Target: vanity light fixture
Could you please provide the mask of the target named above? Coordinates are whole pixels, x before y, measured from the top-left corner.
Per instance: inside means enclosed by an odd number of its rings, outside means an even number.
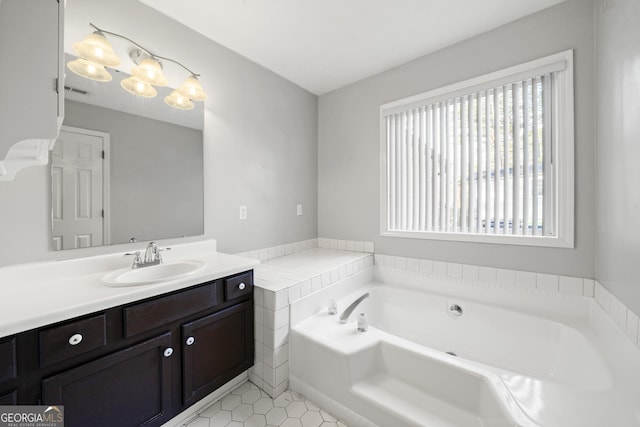
[[[177,90],[180,94],[192,100],[199,101],[203,101],[206,99],[206,95],[204,91],[202,86],[197,78],[197,75],[193,74],[192,76],[188,77],[185,81]]]
[[[111,45],[101,31],[96,28],[96,31],[88,35],[80,42],[74,43],[73,46],[74,51],[81,57],[91,62],[105,66],[118,66],[121,62],[120,58],[116,55]]]
[[[150,84],[137,78],[136,76],[131,76],[126,78],[121,81],[121,87],[131,94],[144,97],[151,98],[157,96],[157,90]]]
[[[91,80],[102,82],[107,82],[112,80],[111,74],[106,70],[104,66],[80,57],[72,61],[67,64],[68,68],[76,74]]]
[[[161,60],[174,63],[189,72],[189,77],[175,90],[168,96],[164,97],[164,102],[171,107],[182,110],[189,110],[195,107],[192,101],[204,101],[207,97],[198,78],[199,74],[195,73],[178,61],[154,54],[134,41],[122,35],[101,29],[91,23],[89,24],[95,31],[80,42],[73,44],[74,50],[80,57],[70,62],[66,66],[73,72],[81,76],[95,81],[106,82],[113,79],[105,67],[113,67],[119,65],[121,61],[106,38],[105,33],[125,40],[138,47],[129,53],[130,58],[137,64],[131,71],[131,75],[121,81],[121,87],[128,92],[138,96],[155,97],[158,93],[154,86],[168,86],[168,81],[163,73]]]
[[[167,86],[168,82],[162,71],[162,67],[158,61],[151,57],[147,57],[140,62],[138,66],[132,68],[132,75],[142,81],[155,86]]]
[[[194,103],[187,97],[186,97],[176,90],[173,90],[172,93],[164,98],[164,102],[168,105],[174,108],[184,110],[190,110],[194,108]]]

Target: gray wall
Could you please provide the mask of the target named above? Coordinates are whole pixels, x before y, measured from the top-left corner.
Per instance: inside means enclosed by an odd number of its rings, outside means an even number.
[[[322,96],[319,100],[319,174],[318,183],[319,211],[318,230],[321,237],[375,241],[376,252],[402,256],[419,257],[482,265],[589,277],[593,277],[594,225],[594,133],[593,6],[591,1],[571,2],[540,12],[383,73]],[[576,249],[558,249],[379,237],[379,105],[570,48],[575,49],[575,108],[576,198]]]
[[[597,136],[598,142],[596,154],[597,172],[596,177],[597,197],[596,278],[636,313],[640,315],[640,285],[637,264],[640,259],[640,229],[637,224],[640,216],[640,3],[636,0],[601,0],[596,4],[597,58],[596,62],[598,107],[597,112]]]
[[[27,167],[19,172],[14,181],[0,182],[0,266],[8,265],[41,259],[46,256],[50,243],[50,223],[51,213],[49,168],[45,166]]]
[[[81,7],[95,7],[96,24],[107,27],[107,22],[115,23],[108,30],[125,34],[139,42],[152,40],[162,55],[175,58],[202,74],[201,81],[209,96],[205,104],[204,149],[204,188],[205,236],[217,238],[219,251],[237,252],[311,238],[317,236],[317,97],[256,64],[188,29],[138,2],[119,0],[104,2],[96,0],[68,0],[67,7],[70,14],[74,2]],[[48,253],[50,213],[46,167],[35,167],[20,172],[13,183],[0,182],[0,265],[61,257],[61,253]],[[248,206],[249,218],[243,221],[238,220],[238,209],[241,203]],[[303,204],[304,216],[296,216],[297,203]],[[92,254],[100,251],[82,250],[73,256]]]
[[[133,236],[140,240],[156,240],[176,237],[200,235],[204,234],[203,200],[203,135],[201,131],[169,123],[82,103],[66,100],[64,125],[110,133],[110,201],[111,243],[127,243]]]

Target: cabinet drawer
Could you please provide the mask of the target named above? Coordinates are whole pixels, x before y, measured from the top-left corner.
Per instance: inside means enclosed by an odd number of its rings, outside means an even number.
[[[106,324],[105,313],[99,315],[43,330],[39,332],[40,352],[40,366],[44,367],[90,351],[106,345]]]
[[[130,337],[143,332],[148,331],[161,326],[170,324],[172,322],[215,306],[219,303],[217,287],[215,282],[210,282],[209,284],[175,294],[158,298],[147,302],[134,305],[124,309],[124,322],[125,336]]]
[[[253,272],[249,271],[229,278],[224,279],[225,296],[225,300],[229,300],[234,299],[247,294],[251,294],[253,287]]]
[[[15,337],[14,337],[0,341],[0,383],[15,378],[17,374],[16,361],[16,352]]]

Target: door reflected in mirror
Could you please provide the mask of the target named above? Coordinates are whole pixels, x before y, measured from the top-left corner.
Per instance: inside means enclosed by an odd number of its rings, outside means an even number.
[[[203,234],[203,129],[204,113],[202,103],[196,103],[195,108],[188,111],[173,109],[162,101],[173,90],[169,87],[159,88],[158,96],[152,99],[137,97],[121,90],[120,81],[129,76],[124,72],[109,70],[115,75],[111,82],[94,82],[67,72],[65,80],[65,116],[61,133],[52,153],[51,165],[52,235],[52,250],[58,250],[200,235]],[[65,62],[75,59],[67,55]]]

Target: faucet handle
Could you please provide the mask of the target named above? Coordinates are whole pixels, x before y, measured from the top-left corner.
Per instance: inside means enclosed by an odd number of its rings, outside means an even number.
[[[155,260],[159,262],[159,263],[163,263],[163,259],[160,252],[164,251],[168,251],[171,250],[171,247],[161,248],[156,247],[154,254],[155,258]]]
[[[133,253],[126,253],[123,255],[128,256],[134,256],[132,267],[133,269],[137,268],[143,263],[142,259],[140,255],[140,251],[137,251]]]

